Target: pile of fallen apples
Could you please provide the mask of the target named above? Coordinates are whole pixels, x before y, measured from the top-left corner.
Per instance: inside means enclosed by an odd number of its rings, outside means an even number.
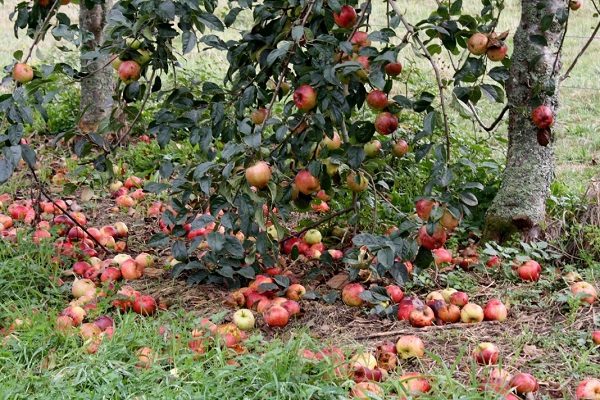
[[[384,398],[385,390],[377,383],[385,380],[397,379],[401,390],[399,395],[413,398],[432,391],[432,385],[429,378],[424,374],[416,372],[405,373],[397,378],[392,378],[392,374],[398,369],[401,361],[423,357],[425,353],[425,347],[423,341],[417,336],[401,336],[395,343],[387,341],[377,346],[375,353],[366,352],[354,355],[349,361],[345,361],[344,353],[337,349],[327,349],[318,353],[304,350],[302,354],[307,359],[320,361],[326,358],[334,364],[336,374],[349,376],[356,382],[351,391],[351,396],[357,399]],[[539,384],[534,376],[526,372],[518,372],[513,375],[507,369],[499,367],[500,351],[496,345],[488,342],[478,344],[472,352],[472,357],[475,363],[483,368],[478,372],[479,387],[481,391],[496,394],[507,400],[518,400],[522,398],[527,398],[539,390]],[[580,382],[576,391],[576,400],[591,400],[600,398],[600,380],[591,378]]]

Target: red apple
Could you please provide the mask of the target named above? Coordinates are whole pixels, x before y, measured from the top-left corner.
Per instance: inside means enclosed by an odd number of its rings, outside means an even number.
[[[569,7],[572,11],[576,11],[582,7],[583,3],[583,1],[581,0],[570,0],[569,3]]]
[[[399,356],[403,359],[416,358],[422,358],[424,355],[424,344],[422,340],[418,337],[413,335],[404,335],[399,338],[396,343],[396,351]]]
[[[118,281],[122,277],[120,269],[113,267],[107,267],[102,273],[99,279],[103,282],[111,282]]]
[[[522,280],[529,281],[535,281],[539,280],[541,273],[541,268],[540,264],[533,260],[529,260],[518,267],[517,271],[519,276]]]
[[[399,379],[399,382],[403,389],[403,393],[408,395],[412,397],[416,397],[422,394],[429,392],[431,389],[431,385],[427,379],[421,374],[416,372],[404,373]]]
[[[286,296],[288,299],[297,301],[301,299],[305,294],[306,290],[304,286],[300,284],[292,284],[287,288],[286,292]]]
[[[128,84],[138,80],[141,76],[141,66],[136,61],[130,60],[126,60],[128,61],[123,61],[120,65],[118,69],[118,74],[120,79],[124,82]]]
[[[105,331],[109,328],[113,327],[114,329],[114,322],[112,318],[106,315],[105,315],[98,317],[94,322],[95,325],[100,328],[101,331]]]
[[[464,323],[477,323],[483,321],[484,315],[483,309],[478,305],[474,303],[467,303],[461,310],[461,321]]]
[[[357,14],[354,8],[348,5],[341,6],[340,13],[334,13],[333,15],[335,24],[342,28],[348,29],[352,27],[356,24],[357,18]]]
[[[432,234],[428,232],[428,225],[423,225],[420,229],[418,233],[417,242],[423,247],[427,249],[432,250],[442,247],[445,243],[447,239],[447,235],[445,229],[440,225],[436,225]]]
[[[470,53],[474,55],[484,55],[487,51],[489,39],[485,34],[479,33],[475,33],[468,39],[467,43],[467,47]]]
[[[597,330],[592,332],[592,339],[593,343],[600,346],[600,330]]]
[[[409,315],[409,321],[411,326],[419,328],[433,325],[433,321],[435,317],[433,310],[428,306],[414,308]]]
[[[385,65],[384,69],[386,74],[393,77],[397,76],[401,74],[403,68],[401,63],[399,62],[393,62]]]
[[[484,319],[488,321],[497,321],[502,322],[506,320],[507,318],[508,311],[505,305],[498,299],[491,299],[484,308]]]
[[[479,364],[484,365],[493,365],[497,364],[498,359],[499,355],[499,349],[495,344],[487,342],[482,342],[484,343],[479,343],[473,352],[473,357],[475,361]]]
[[[394,144],[392,148],[392,152],[394,156],[399,157],[403,157],[409,151],[409,147],[407,142],[405,140],[401,139]]]
[[[290,317],[292,317],[299,314],[301,310],[300,306],[298,302],[294,300],[287,300],[281,304],[281,308],[282,307],[287,310]]]
[[[390,285],[386,286],[386,291],[393,303],[400,303],[404,297],[404,294],[402,290],[399,286],[395,285]]]
[[[576,392],[576,400],[600,400],[600,379],[588,378],[581,381],[577,387]]]
[[[596,289],[590,283],[583,281],[579,282],[576,282],[571,285],[570,289],[573,295],[577,297],[581,301],[589,304],[593,304],[598,297]]]
[[[296,237],[292,237],[282,243],[282,252],[287,255],[291,254],[293,250],[294,247],[298,247],[299,243],[302,239]]]
[[[501,259],[499,256],[495,255],[495,256],[490,257],[486,263],[486,266],[490,268],[495,268],[501,266]]]
[[[364,47],[370,46],[371,45],[371,41],[368,37],[368,33],[366,32],[360,31],[356,31],[351,38],[351,42],[357,50],[358,49]]]
[[[83,276],[87,270],[91,268],[91,265],[87,262],[83,261],[79,261],[74,264],[72,269],[74,273],[80,276]]]
[[[152,296],[146,295],[140,295],[142,296],[137,296],[133,302],[132,307],[133,311],[138,314],[143,315],[150,315],[155,313],[157,308],[157,304],[155,300]]]
[[[497,46],[489,47],[487,50],[487,57],[492,61],[501,61],[505,58],[508,51],[508,46],[503,42],[499,42],[501,43]]]
[[[25,83],[29,82],[33,79],[34,75],[34,71],[28,64],[22,63],[16,63],[13,68],[12,72],[12,76],[15,81],[21,83]]]
[[[469,301],[469,297],[466,293],[461,291],[458,291],[451,294],[449,300],[450,303],[458,306],[461,307],[465,306]]]
[[[245,172],[245,176],[247,181],[249,185],[261,189],[266,187],[271,179],[272,175],[270,167],[267,163],[263,161],[259,161],[251,167],[247,168]]]
[[[388,135],[396,131],[398,127],[398,119],[395,115],[388,112],[383,112],[378,114],[375,120],[375,130],[379,133],[383,135]]]
[[[523,394],[535,392],[539,389],[539,385],[537,381],[531,374],[525,373],[519,373],[514,375],[510,381],[510,387],[514,388],[518,394]]]
[[[452,260],[452,256],[451,252],[444,248],[439,248],[437,249],[433,249],[432,252],[435,265],[440,265],[446,263],[450,263]]]
[[[532,120],[536,127],[543,129],[548,129],[553,125],[554,121],[554,117],[553,112],[551,108],[545,105],[541,105],[533,110],[532,115]]]
[[[72,294],[75,298],[79,298],[85,296],[94,296],[96,289],[94,282],[88,279],[77,279],[73,282],[72,289]]]
[[[263,317],[267,325],[271,327],[283,327],[287,325],[290,316],[287,310],[281,306],[275,305],[269,308],[264,312]]]
[[[311,174],[308,170],[305,169],[298,172],[295,178],[294,182],[298,191],[306,195],[309,195],[320,190],[320,183],[318,179]]]
[[[408,320],[411,312],[414,308],[419,307],[423,307],[424,303],[416,297],[404,297],[400,302],[398,308],[398,320]]]
[[[317,94],[314,88],[309,85],[305,84],[298,87],[294,92],[293,96],[293,100],[297,108],[301,111],[306,112],[312,110],[316,106],[317,102]]]
[[[359,283],[350,283],[345,286],[342,290],[342,301],[347,305],[353,307],[358,307],[363,305],[364,301],[359,295],[364,292],[365,288]]]
[[[380,90],[376,89],[367,94],[366,101],[370,108],[374,110],[382,110],[386,108],[388,104],[388,98],[386,93]]]

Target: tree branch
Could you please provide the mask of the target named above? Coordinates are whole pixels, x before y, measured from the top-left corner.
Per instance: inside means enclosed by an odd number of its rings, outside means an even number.
[[[295,237],[298,237],[309,230],[317,227],[324,223],[349,212],[355,209],[353,207],[348,207],[347,209],[341,210],[330,215],[310,225],[298,232],[282,240],[281,243],[283,243]]]
[[[33,42],[29,48],[27,56],[23,62],[27,63],[31,56],[32,52],[35,47],[39,42],[42,36],[45,32],[47,26],[55,10],[60,4],[60,0],[55,0],[51,7],[48,11],[48,13],[42,24],[37,32]]]
[[[489,132],[493,131],[502,120],[505,114],[509,109],[510,107],[508,104],[504,107],[499,115],[489,127],[485,126],[485,125],[478,114],[472,103],[469,101],[467,104],[472,112],[475,118],[475,119],[481,127],[483,129],[488,132]]]
[[[444,95],[444,86],[442,80],[441,73],[437,64],[422,41],[416,33],[414,27],[407,21],[395,0],[388,0],[388,2],[414,40],[424,53],[424,55],[430,63],[434,71],[440,96],[440,102],[443,116],[446,141],[446,161],[449,162],[450,158],[450,131],[446,106]]]
[[[596,26],[592,34],[588,40],[577,55],[570,66],[565,73],[559,80],[559,83],[567,79],[579,60],[582,55],[583,55],[595,38],[597,34],[600,29],[600,21]]]

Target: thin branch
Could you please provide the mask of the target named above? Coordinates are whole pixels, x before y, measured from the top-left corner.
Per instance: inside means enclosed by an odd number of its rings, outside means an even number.
[[[103,245],[81,224],[66,210],[55,201],[45,189],[42,183],[38,177],[33,167],[26,162],[29,168],[41,194],[42,194],[59,210],[66,216],[76,225],[80,228],[98,245],[108,254],[112,253]]]
[[[282,240],[281,243],[283,243],[295,237],[298,237],[309,230],[317,227],[335,218],[345,214],[355,209],[352,207],[348,207],[348,208],[341,210],[330,215],[306,227],[300,231]]]
[[[467,104],[473,113],[475,119],[482,129],[488,132],[493,131],[502,120],[505,114],[509,109],[510,107],[507,103],[499,115],[489,127],[484,124],[470,100]]]
[[[120,137],[118,139],[116,143],[110,147],[110,152],[114,151],[120,144],[124,138],[129,135],[144,111],[145,106],[151,94],[152,90],[152,86],[156,72],[156,70],[153,70],[150,78],[148,82],[148,89],[143,100],[139,111],[129,127],[125,133]]]
[[[560,79],[559,82],[561,82],[567,79],[579,60],[582,55],[583,55],[595,38],[597,34],[600,29],[600,21],[596,26],[592,34],[573,61],[572,63],[565,73]]]
[[[563,48],[566,37],[567,37],[568,25],[569,20],[567,15],[566,23],[565,21],[565,27],[556,55],[550,79],[552,79],[554,76],[558,71],[558,67],[560,56],[562,52],[562,48]],[[567,3],[567,10],[568,16],[570,13],[570,8]]]
[[[425,45],[415,31],[414,27],[407,21],[395,0],[388,0],[388,2],[408,32],[410,32],[415,41],[422,50],[430,63],[434,71],[440,96],[440,102],[443,116],[446,141],[446,161],[450,162],[450,131],[448,117],[444,95],[444,86],[442,80],[441,73],[437,64]]]
[[[26,59],[22,62],[27,63],[31,56],[34,48],[39,42],[46,29],[53,14],[55,10],[60,4],[60,0],[55,0],[55,1],[49,10],[47,15],[42,24],[40,28],[36,33],[34,40],[29,49]]]

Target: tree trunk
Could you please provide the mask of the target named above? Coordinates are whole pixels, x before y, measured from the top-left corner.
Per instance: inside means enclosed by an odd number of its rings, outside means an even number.
[[[540,144],[538,135],[544,136],[532,122],[532,110],[542,103],[553,109],[555,117],[558,104],[558,93],[553,89],[557,86],[558,74],[553,68],[559,69],[560,65],[559,47],[568,13],[568,0],[522,0],[522,11],[520,24],[514,36],[514,48],[510,70],[510,77],[506,87],[508,101],[510,105],[507,162],[501,186],[486,215],[484,238],[501,242],[518,232],[525,240],[534,240],[539,234],[545,219],[546,201],[554,174],[554,155],[551,143],[546,145]],[[552,25],[544,32],[541,27],[543,18],[548,15],[555,16]]]
[[[108,55],[91,60],[81,57],[81,68],[83,72],[93,73],[81,81],[81,90],[80,109],[83,114],[79,123],[80,130],[87,133],[96,131],[101,121],[110,115],[113,101],[112,97],[114,85],[114,72],[110,65],[103,68],[110,60]],[[112,6],[112,0],[106,0],[101,4],[97,4],[89,10],[81,0],[79,17],[80,27],[84,36],[89,38],[82,47],[81,53],[82,57],[87,52],[96,50],[102,43],[107,13]]]

